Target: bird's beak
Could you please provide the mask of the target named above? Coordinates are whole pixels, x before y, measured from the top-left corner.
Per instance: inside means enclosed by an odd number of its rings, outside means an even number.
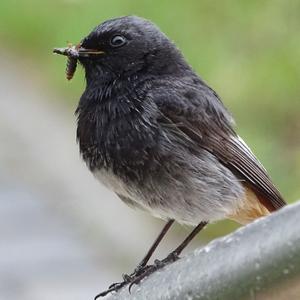
[[[74,58],[85,57],[92,57],[104,54],[104,51],[103,51],[96,49],[87,49],[80,46],[70,46],[72,47],[58,48],[54,48],[53,53],[63,55]]]

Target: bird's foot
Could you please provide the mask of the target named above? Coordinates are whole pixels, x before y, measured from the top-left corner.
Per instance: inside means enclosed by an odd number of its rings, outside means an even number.
[[[150,275],[156,271],[164,267],[169,264],[174,262],[180,258],[176,253],[172,252],[166,258],[162,260],[155,260],[153,265],[146,266],[149,267],[141,273],[134,277],[131,281],[129,285],[129,292],[130,292],[133,285],[135,285],[139,284],[142,280]]]
[[[147,265],[143,266],[139,265],[134,271],[132,274],[128,275],[127,274],[123,274],[123,282],[118,283],[114,283],[110,285],[108,289],[102,292],[95,296],[94,300],[98,299],[99,297],[103,297],[112,292],[120,290],[123,287],[129,284],[129,292],[130,292],[133,285],[136,285],[140,283],[142,279],[146,278],[157,270],[162,268],[167,265],[179,259],[179,256],[175,253],[170,253],[165,259],[161,260],[155,260],[153,265]]]
[[[97,298],[103,297],[112,292],[120,290],[123,287],[132,282],[137,278],[141,276],[146,272],[147,272],[150,267],[151,269],[151,265],[144,265],[146,266],[139,265],[134,271],[133,273],[129,275],[127,274],[123,274],[122,277],[123,277],[123,281],[118,283],[114,283],[110,285],[108,289],[102,292],[95,296],[94,300],[99,299]]]

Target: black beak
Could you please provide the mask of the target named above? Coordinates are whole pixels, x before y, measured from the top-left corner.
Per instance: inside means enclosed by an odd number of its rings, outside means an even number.
[[[104,54],[104,51],[99,50],[95,49],[88,49],[81,47],[75,46],[71,46],[73,47],[58,48],[54,48],[53,53],[63,55],[74,58],[85,57],[89,57],[96,56]]]

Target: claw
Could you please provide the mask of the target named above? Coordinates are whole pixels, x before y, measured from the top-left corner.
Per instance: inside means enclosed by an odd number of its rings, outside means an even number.
[[[162,264],[158,263],[160,264],[156,264],[149,266],[148,267],[143,273],[137,276],[133,279],[129,285],[129,291],[131,294],[131,290],[133,286],[134,285],[138,285],[142,280],[150,275],[157,270],[163,267],[164,266],[163,262]]]
[[[114,285],[117,285],[115,284],[111,285],[114,287],[111,287],[105,291],[100,293],[94,297],[94,300],[96,300],[100,297],[104,297],[105,296],[111,292],[116,291],[120,288],[122,287],[118,287],[117,290]]]
[[[110,285],[109,288],[110,289],[116,288],[116,290],[121,283],[114,283]]]
[[[153,265],[140,266],[135,269],[133,273],[129,275],[127,274],[123,274],[123,282],[118,283],[114,283],[111,285],[109,287],[106,291],[102,292],[96,296],[95,296],[94,300],[95,300],[100,297],[103,297],[110,293],[110,292],[117,291],[126,285],[129,284],[129,293],[131,293],[131,290],[133,286],[139,284],[142,280],[150,275],[157,270],[162,268],[167,265],[179,259],[179,256],[175,253],[170,253],[165,259],[161,260],[155,260]]]
[[[181,258],[175,253],[170,253],[165,259],[161,260],[155,260],[153,265],[148,266],[143,270],[144,272],[140,274],[136,274],[135,278],[130,282],[129,287],[129,291],[131,294],[131,290],[133,286],[134,285],[138,285],[141,281],[142,280],[150,275],[156,271],[177,260]]]
[[[128,290],[131,295],[131,290],[132,286],[136,283],[135,282],[131,282],[133,283],[130,283]]]
[[[126,285],[129,284],[135,280],[135,278],[137,278],[140,276],[150,268],[152,266],[145,265],[147,266],[139,266],[139,267],[135,269],[133,273],[129,275],[128,274],[124,274],[122,275],[123,279],[123,282],[111,284],[107,290],[102,292],[95,296],[94,300],[95,300],[100,297],[103,297],[110,293],[114,291],[117,291]]]

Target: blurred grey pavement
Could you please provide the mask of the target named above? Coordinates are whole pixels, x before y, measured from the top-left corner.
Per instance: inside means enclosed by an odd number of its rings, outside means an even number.
[[[91,175],[80,158],[75,140],[75,118],[73,114],[74,108],[63,105],[63,101],[46,85],[42,78],[42,71],[29,63],[19,61],[14,57],[0,51],[0,239],[0,300],[36,300],[61,299],[84,300],[89,299],[112,283],[120,280],[122,272],[129,272],[141,258],[153,240],[161,225],[149,226],[155,222],[149,217],[128,208],[114,195],[99,184]]]

